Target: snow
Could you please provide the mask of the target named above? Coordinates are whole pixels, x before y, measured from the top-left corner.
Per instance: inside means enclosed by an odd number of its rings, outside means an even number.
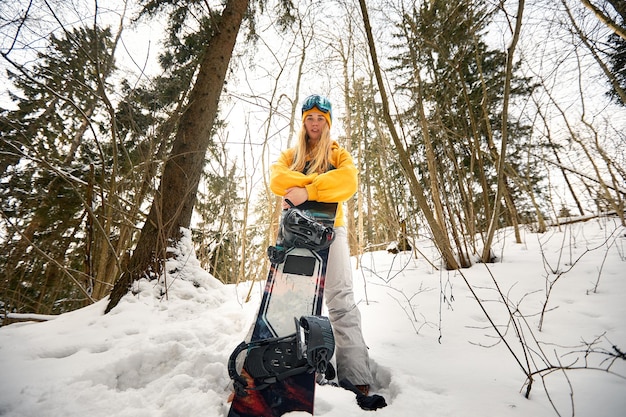
[[[353,275],[376,380],[373,391],[386,397],[389,406],[374,412],[359,409],[352,393],[332,386],[317,386],[315,416],[387,416],[542,417],[560,415],[604,417],[623,415],[626,405],[626,362],[608,354],[626,350],[626,273],[626,231],[613,216],[551,228],[545,235],[524,231],[522,244],[516,244],[510,230],[501,231],[497,243],[498,262],[457,271],[436,270],[435,250],[428,239],[416,243],[420,254],[379,252],[365,253]],[[17,323],[0,328],[0,416],[7,417],[114,417],[227,416],[231,387],[226,364],[231,351],[245,338],[257,308],[263,283],[223,285],[200,268],[187,237],[167,266],[167,274],[158,282],[140,281],[110,314],[103,315],[107,300],[44,322]],[[526,359],[515,330],[527,344],[528,359],[533,370],[559,365],[572,368],[535,375],[529,399],[524,398]],[[481,305],[520,361],[521,366],[495,332]],[[553,281],[540,332],[539,325],[549,283]],[[253,284],[251,302],[242,302]],[[308,415],[290,412],[289,417]],[[508,303],[503,302],[495,282]],[[516,320],[509,320],[509,308]],[[471,293],[468,282],[481,304]]]

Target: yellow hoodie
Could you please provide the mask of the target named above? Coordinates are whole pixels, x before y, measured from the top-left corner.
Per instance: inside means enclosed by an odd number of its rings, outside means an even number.
[[[345,225],[342,203],[353,196],[357,190],[358,178],[358,172],[353,162],[351,155],[334,140],[331,145],[331,151],[330,162],[334,168],[323,174],[311,174],[307,175],[289,168],[293,162],[296,148],[291,148],[282,152],[277,162],[271,166],[270,177],[270,187],[273,193],[280,196],[284,196],[290,187],[303,187],[307,190],[309,200],[324,202],[339,202],[335,223],[336,227]]]

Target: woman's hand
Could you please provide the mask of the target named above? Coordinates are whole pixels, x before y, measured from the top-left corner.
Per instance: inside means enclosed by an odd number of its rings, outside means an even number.
[[[303,203],[308,200],[308,193],[305,187],[292,187],[287,189],[285,195],[283,196],[282,207],[284,209],[290,208],[289,204],[284,200],[290,200],[293,204],[293,205],[297,206]]]

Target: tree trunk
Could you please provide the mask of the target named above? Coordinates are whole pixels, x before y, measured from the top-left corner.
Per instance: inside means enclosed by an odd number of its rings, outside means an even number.
[[[365,0],[359,0],[360,5],[371,57],[382,101],[384,117],[399,155],[401,165],[408,179],[414,197],[427,220],[430,227],[437,246],[441,252],[447,268],[452,270],[459,269],[459,264],[453,253],[446,230],[441,227],[434,215],[427,202],[423,188],[416,177],[408,155],[399,137],[392,120],[389,108],[387,95],[379,65]]]
[[[581,0],[581,3],[595,14],[597,18],[615,33],[623,39],[626,40],[626,28],[621,27],[618,22],[614,20],[597,7],[592,4],[590,0]],[[610,1],[609,1],[622,18],[626,19],[626,6],[623,0],[620,1],[616,0]]]
[[[514,52],[518,41],[521,28],[522,18],[524,7],[524,2],[523,0],[518,3],[516,22],[512,39],[507,51],[507,56],[502,117],[502,130],[501,149],[497,167],[498,177],[498,185],[493,207],[493,213],[490,219],[490,223],[484,243],[484,246],[481,258],[482,262],[487,263],[492,261],[492,252],[491,247],[493,240],[500,218],[499,214],[502,196],[506,191],[506,177],[505,173],[506,161],[506,153],[508,137],[508,110],[511,87],[511,81],[513,68]]]
[[[190,94],[188,106],[182,115],[171,153],[165,165],[159,189],[155,197],[128,267],[114,286],[106,312],[114,308],[135,280],[152,273],[159,274],[168,244],[180,240],[180,229],[189,227],[207,149],[211,141],[211,135],[218,109],[219,100],[239,29],[248,6],[248,0],[229,0],[219,20],[218,28],[208,42],[201,61],[196,81]]]

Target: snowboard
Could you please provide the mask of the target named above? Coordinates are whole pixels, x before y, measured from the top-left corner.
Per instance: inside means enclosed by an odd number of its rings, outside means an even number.
[[[334,237],[333,227],[338,203],[307,202],[283,211],[276,244],[267,249],[271,264],[257,316],[246,339],[233,352],[229,360],[228,369],[235,391],[228,417],[277,417],[292,411],[303,411],[313,415],[316,375],[327,371],[334,350],[334,339],[328,319],[321,316],[329,247]]]

